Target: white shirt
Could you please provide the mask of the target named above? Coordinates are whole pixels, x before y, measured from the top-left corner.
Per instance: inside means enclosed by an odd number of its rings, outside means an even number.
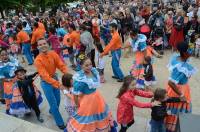
[[[69,90],[65,89],[64,91],[63,89],[64,96],[65,94],[64,101],[65,108],[72,107],[74,107],[74,102],[73,104],[72,97],[71,99],[68,95],[72,94],[72,89]]]
[[[100,69],[104,69],[105,67],[105,58],[104,57],[102,58],[98,57],[100,56],[100,53],[97,53],[97,58],[98,56],[97,61],[98,59],[97,64],[97,68]]]

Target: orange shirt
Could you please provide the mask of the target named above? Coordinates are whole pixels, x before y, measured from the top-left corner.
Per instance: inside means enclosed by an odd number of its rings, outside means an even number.
[[[110,42],[105,48],[103,54],[104,55],[108,54],[109,51],[113,51],[121,48],[122,46],[122,42],[119,34],[118,31],[115,31],[112,36],[112,38]]]
[[[24,31],[22,29],[17,35],[17,44],[24,43],[24,42],[28,42],[30,39],[29,35]]]
[[[38,26],[41,30],[42,29],[46,31],[45,28],[44,24],[40,22],[38,22]]]
[[[79,46],[80,44],[80,33],[76,31],[73,31],[71,32],[69,37],[72,45],[75,46]]]
[[[60,83],[60,82],[54,79],[53,76],[55,75],[57,67],[62,73],[67,73],[67,68],[66,66],[62,61],[58,55],[55,51],[48,51],[48,53],[46,54],[40,53],[36,58],[34,62],[34,64],[41,78],[45,81],[53,86],[53,87],[58,88],[59,88],[61,84]]]
[[[45,36],[45,30],[38,28],[34,31],[33,31],[32,35],[31,44],[35,44],[36,43],[38,39],[46,37]]]
[[[63,39],[63,44],[68,47],[69,47],[73,46],[70,39],[70,34],[66,34]]]

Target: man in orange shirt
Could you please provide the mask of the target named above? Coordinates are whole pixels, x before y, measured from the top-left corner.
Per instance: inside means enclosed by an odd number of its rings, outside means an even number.
[[[35,20],[38,24],[38,26],[39,28],[44,30],[45,31],[46,31],[45,28],[44,24],[41,22],[40,22],[39,18],[35,18]]]
[[[17,25],[17,30],[19,31],[17,35],[17,41],[15,41],[19,44],[22,44],[22,51],[24,55],[25,55],[29,65],[32,65],[33,63],[33,57],[31,51],[30,37],[29,36],[24,30],[23,32],[23,27],[21,23]]]
[[[118,30],[117,26],[118,28],[117,24],[113,23],[111,23],[110,26],[110,31],[112,34],[112,38],[109,44],[105,47],[104,52],[99,56],[102,57],[106,55],[111,51],[112,57],[112,61],[111,63],[114,76],[112,76],[112,78],[117,79],[118,79],[118,82],[122,82],[124,77],[123,73],[120,67],[119,61],[120,61],[121,54],[122,42],[119,34],[117,28]]]
[[[50,112],[54,118],[55,121],[57,125],[60,129],[64,129],[65,127],[63,119],[59,111],[60,97],[60,90],[64,90],[64,86],[58,81],[58,79],[56,75],[56,69],[59,69],[63,74],[67,73],[67,68],[61,59],[55,51],[50,51],[48,50],[49,48],[47,41],[43,38],[42,38],[37,41],[37,42],[40,53],[36,58],[34,64],[41,78],[41,86],[43,90],[49,105],[50,105]]]
[[[39,27],[38,23],[36,22],[35,21],[34,26],[35,30],[33,31],[31,41],[33,51],[32,51],[34,55],[34,58],[36,58],[36,57],[39,53],[38,49],[37,48],[37,40],[41,39],[39,38],[44,38],[45,36],[45,30],[44,30],[40,28]]]
[[[74,24],[70,24],[68,28],[68,30],[69,34],[65,35],[64,40],[63,39],[64,44],[66,44],[68,48],[69,55],[69,59],[72,65],[72,68],[75,69],[76,69],[76,66],[74,62],[74,54],[75,50],[78,50],[78,48],[80,45],[80,33],[77,32]]]

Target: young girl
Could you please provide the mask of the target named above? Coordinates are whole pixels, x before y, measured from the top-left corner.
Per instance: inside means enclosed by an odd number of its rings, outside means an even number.
[[[104,74],[105,62],[105,58],[100,58],[100,54],[103,53],[103,49],[101,44],[97,44],[96,46],[98,51],[97,58],[98,56],[98,60],[97,65],[98,63],[97,68],[98,69],[100,76],[100,81],[101,83],[105,83],[106,79],[105,81]]]
[[[76,108],[75,105],[73,96],[72,91],[72,86],[73,88],[72,83],[73,83],[72,76],[71,74],[64,74],[62,77],[62,81],[63,87],[64,85],[66,89],[64,90],[63,90],[65,97],[65,108],[69,116],[68,120],[69,122],[69,120],[74,113]]]
[[[150,56],[146,56],[144,59],[143,65],[144,69],[144,76],[143,74],[144,79],[144,83],[147,89],[151,88],[151,86],[155,84],[155,78],[153,74],[153,67],[151,63],[151,57]]]
[[[135,97],[137,95],[143,97],[150,98],[154,95],[153,94],[152,92],[148,92],[142,91],[138,89],[134,88],[136,87],[136,82],[135,78],[130,75],[124,78],[124,82],[121,88],[120,89],[119,93],[117,96],[118,99],[119,97],[119,102],[117,110],[117,120],[120,125],[121,123],[121,127],[120,132],[126,132],[126,131],[130,126],[134,124],[134,119],[133,106],[139,107],[142,108],[150,108],[157,105],[157,102],[149,103],[142,103],[136,100]]]

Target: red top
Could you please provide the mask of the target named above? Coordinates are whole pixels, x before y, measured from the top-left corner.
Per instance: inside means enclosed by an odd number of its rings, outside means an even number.
[[[140,90],[136,89],[134,90],[129,90],[122,95],[119,100],[120,100],[118,105],[117,114],[117,122],[120,124],[127,124],[131,122],[134,118],[133,106],[135,106],[141,108],[150,108],[152,107],[151,103],[142,103],[136,100],[135,97],[137,95],[143,97],[150,98],[154,95],[153,94],[152,92],[147,92]]]

